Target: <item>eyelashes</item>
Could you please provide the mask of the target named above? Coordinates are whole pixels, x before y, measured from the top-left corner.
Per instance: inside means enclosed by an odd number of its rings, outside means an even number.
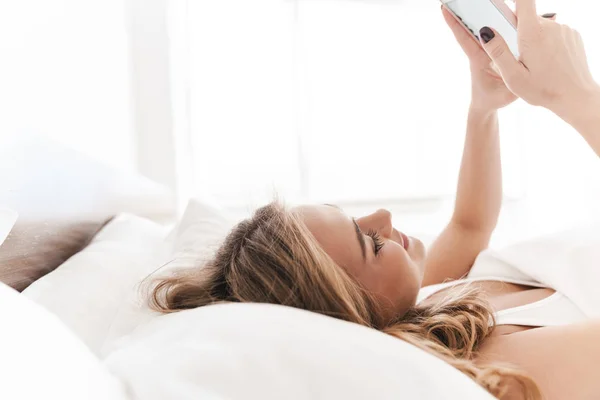
[[[383,240],[377,231],[373,230],[370,230],[367,232],[367,236],[371,237],[371,238],[373,242],[373,250],[375,255],[377,256],[381,250],[383,248],[384,244]]]

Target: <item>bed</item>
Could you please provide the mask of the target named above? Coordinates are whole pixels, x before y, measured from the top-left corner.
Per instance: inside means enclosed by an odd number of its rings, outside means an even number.
[[[332,399],[395,398],[432,399],[449,398],[488,399],[492,398],[471,380],[434,357],[403,342],[366,328],[303,311],[272,305],[247,304],[219,305],[163,316],[146,308],[141,284],[150,277],[176,266],[194,249],[193,260],[208,256],[234,222],[219,208],[200,199],[192,200],[181,220],[177,220],[171,192],[139,176],[112,170],[39,136],[1,139],[0,176],[4,185],[0,192],[0,205],[18,211],[19,218],[0,251],[0,316],[3,328],[0,332],[0,377],[0,399],[83,399],[122,400],[204,399]]]

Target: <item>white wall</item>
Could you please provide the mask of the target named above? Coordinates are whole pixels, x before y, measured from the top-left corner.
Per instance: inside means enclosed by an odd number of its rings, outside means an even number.
[[[135,169],[135,143],[132,135],[130,67],[124,3],[120,0],[19,0],[0,2],[0,135],[6,135],[26,131],[46,134],[107,163],[127,169]]]
[[[20,0],[0,3],[0,135],[13,135],[26,130],[46,135],[101,161],[117,167],[138,172],[160,183],[175,189],[175,157],[172,133],[169,39],[167,29],[167,0]]]

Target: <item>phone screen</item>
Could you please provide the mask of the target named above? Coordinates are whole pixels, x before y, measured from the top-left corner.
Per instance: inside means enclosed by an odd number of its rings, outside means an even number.
[[[479,36],[480,29],[487,26],[492,28],[499,32],[507,43],[512,53],[517,57],[519,57],[517,34],[517,30],[491,0],[443,0],[442,2],[456,15],[462,18],[464,24],[473,31],[476,36]]]

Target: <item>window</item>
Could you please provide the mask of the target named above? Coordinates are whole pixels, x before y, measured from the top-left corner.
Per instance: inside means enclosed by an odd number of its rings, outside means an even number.
[[[437,1],[263,0],[222,0],[216,1],[189,1],[177,22],[186,24],[185,44],[175,58],[188,65],[186,82],[189,147],[194,170],[193,187],[231,208],[268,202],[274,190],[289,201],[326,201],[347,204],[371,204],[415,202],[453,198],[461,155],[470,94],[468,63],[442,19]],[[598,199],[599,190],[591,177],[600,173],[593,157],[568,127],[549,114],[520,103],[501,112],[505,197],[518,201],[520,207],[513,220],[522,220],[524,211],[533,225],[548,220],[548,213],[572,203],[575,198]],[[556,0],[538,0],[540,12],[558,11],[560,20],[577,26],[589,43],[599,34],[590,7],[600,12],[600,6],[586,2],[560,2]],[[592,68],[600,73],[600,52],[588,45]],[[574,179],[561,164],[588,170]],[[572,213],[563,212],[564,221],[570,220]]]
[[[190,2],[187,11],[190,46],[190,126],[196,178],[195,185],[230,206],[264,202],[275,191],[287,198],[313,201],[366,202],[441,198],[453,194],[459,165],[470,94],[468,64],[442,20],[437,2],[362,2],[338,0],[259,0],[251,2],[240,0],[223,0],[218,2]],[[518,111],[508,111],[504,124],[516,127]],[[514,192],[519,192],[519,174],[508,174]],[[511,128],[505,136],[506,141],[518,141],[517,129]]]

